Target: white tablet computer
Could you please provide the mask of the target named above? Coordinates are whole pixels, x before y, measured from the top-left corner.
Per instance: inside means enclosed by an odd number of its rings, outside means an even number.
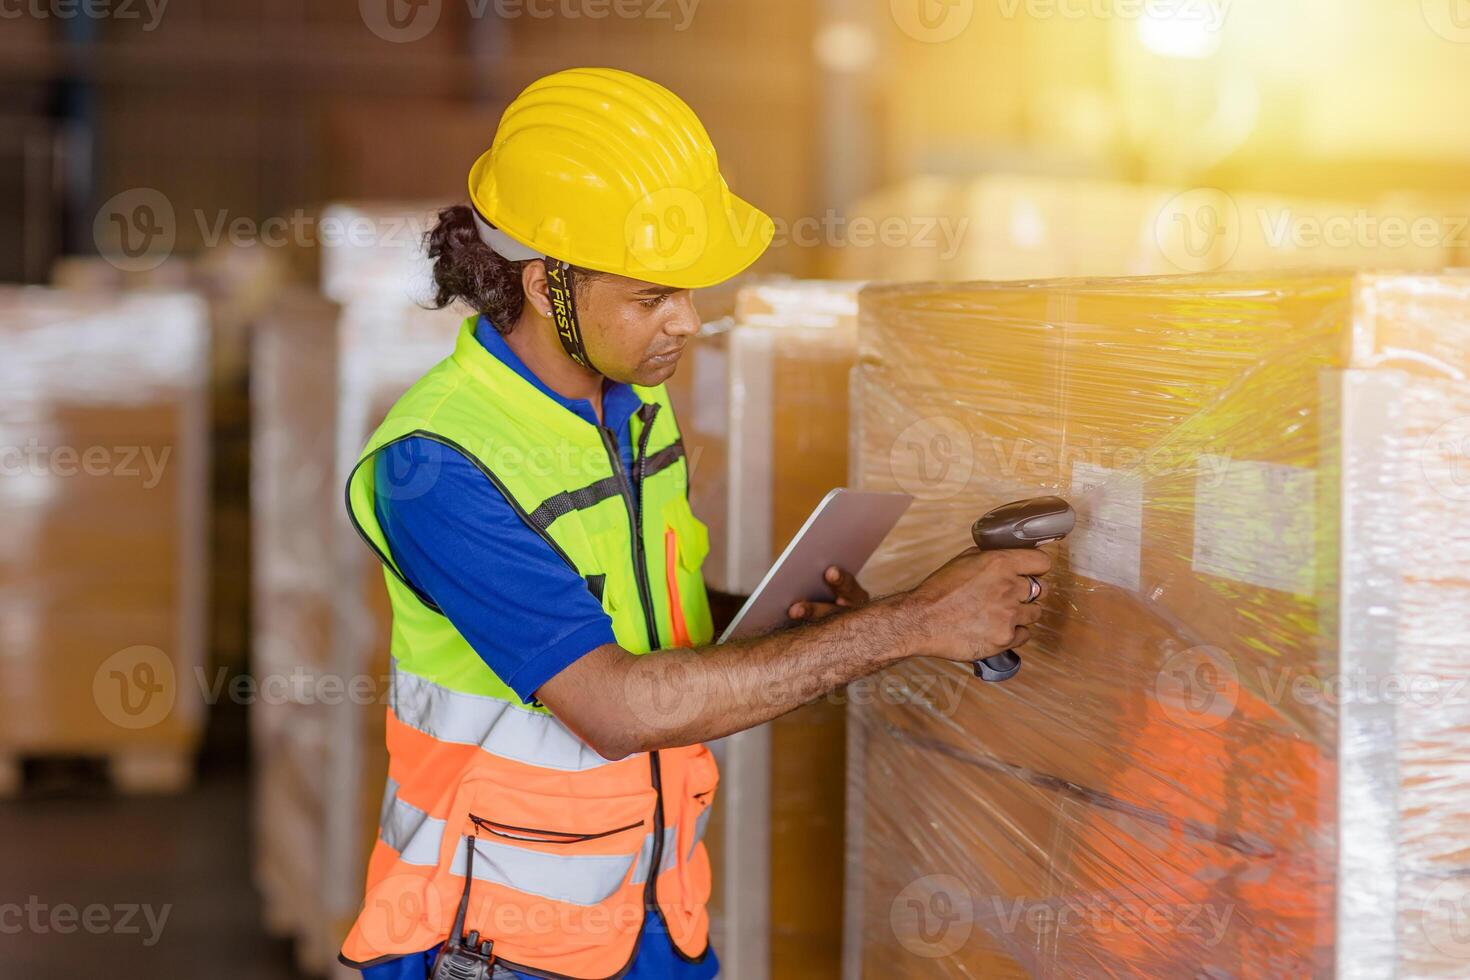
[[[913,501],[907,493],[864,491],[841,488],[831,491],[814,510],[721,636],[719,642],[762,634],[789,622],[787,612],[793,603],[806,600],[832,602],[832,594],[823,577],[826,569],[835,565],[856,576]]]

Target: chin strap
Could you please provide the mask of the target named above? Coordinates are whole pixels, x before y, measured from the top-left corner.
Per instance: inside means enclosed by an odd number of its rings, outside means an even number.
[[[588,354],[575,308],[573,275],[570,264],[548,257],[545,261],[552,314],[560,341],[567,354],[577,363],[590,370],[597,371]]]

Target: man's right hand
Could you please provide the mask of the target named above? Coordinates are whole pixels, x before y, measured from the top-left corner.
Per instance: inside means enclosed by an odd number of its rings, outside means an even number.
[[[1041,550],[1027,549],[982,552],[972,547],[942,566],[901,599],[909,620],[919,631],[913,654],[966,662],[987,658],[1026,643],[1031,636],[1028,627],[1039,620],[1046,587],[1033,603],[1025,602],[1033,590],[1028,575],[1041,576],[1051,571],[1052,558]]]

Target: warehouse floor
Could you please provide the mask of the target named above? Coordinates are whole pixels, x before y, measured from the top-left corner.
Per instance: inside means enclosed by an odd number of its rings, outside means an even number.
[[[259,899],[250,882],[250,804],[243,717],[215,718],[200,765],[200,780],[189,793],[174,797],[120,797],[110,792],[96,767],[80,762],[31,766],[26,793],[18,800],[0,804],[0,860],[4,883],[0,896],[0,962],[7,963],[7,976],[46,980],[91,976],[296,980],[289,944],[269,938],[261,928]]]

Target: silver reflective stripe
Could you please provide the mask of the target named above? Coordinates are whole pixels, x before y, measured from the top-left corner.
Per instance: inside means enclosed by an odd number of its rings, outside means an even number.
[[[397,668],[395,661],[391,677],[391,707],[398,721],[438,740],[450,743],[476,745],[492,755],[534,766],[565,771],[584,771],[610,764],[551,715],[491,697],[458,692]]]
[[[673,868],[677,860],[677,826],[666,826],[663,831],[664,841],[660,860],[659,875]],[[637,864],[631,883],[640,884],[647,880],[649,868],[651,864],[654,838],[653,833],[645,835],[638,857]]]
[[[596,905],[610,897],[621,886],[634,864],[635,855],[586,855],[549,853],[480,838],[476,841],[475,878],[511,887],[526,894],[581,905]],[[404,864],[437,867],[447,823],[397,798],[397,784],[389,780],[380,833],[381,839],[400,853],[400,859]],[[466,837],[460,836],[451,870],[454,875],[464,875]],[[641,861],[646,868],[652,837],[647,834]]]
[[[446,821],[429,817],[427,813],[397,798],[398,785],[389,779],[380,825],[379,838],[400,853],[400,860],[407,864],[433,867],[438,865],[441,845],[446,826]]]
[[[627,878],[635,856],[566,855],[535,851],[477,837],[475,845],[474,877],[547,899],[585,906],[597,905],[615,893]],[[463,876],[465,867],[465,838],[461,837],[451,870],[453,874]]]
[[[692,860],[697,846],[704,837],[712,810],[712,806],[706,806],[696,820],[694,838],[685,860]]]

